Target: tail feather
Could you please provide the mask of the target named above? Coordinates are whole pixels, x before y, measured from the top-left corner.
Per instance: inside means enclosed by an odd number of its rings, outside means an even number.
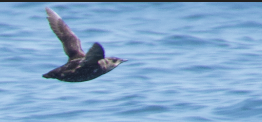
[[[48,73],[46,74],[44,74],[43,77],[46,78],[52,78]]]

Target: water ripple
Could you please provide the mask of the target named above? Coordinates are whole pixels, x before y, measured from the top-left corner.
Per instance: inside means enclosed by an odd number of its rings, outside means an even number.
[[[219,107],[215,109],[214,113],[221,116],[225,116],[231,118],[235,118],[237,117],[238,119],[243,118],[253,117],[256,116],[261,115],[262,109],[262,100],[258,99],[253,99],[254,98],[250,99],[244,100],[243,101],[227,106],[223,107]]]
[[[122,111],[116,114],[130,115],[139,114],[157,113],[165,112],[168,111],[168,108],[163,106],[157,105],[146,105],[148,106],[138,107],[134,108],[123,111]]]

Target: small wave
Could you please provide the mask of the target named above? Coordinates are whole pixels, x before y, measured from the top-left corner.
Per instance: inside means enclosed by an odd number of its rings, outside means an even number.
[[[215,27],[211,30],[223,29],[238,28],[238,29],[249,28],[262,28],[262,23],[257,22],[253,21],[245,21],[247,22],[235,23],[223,25],[220,25],[216,27]]]
[[[170,45],[185,46],[192,46],[194,47],[199,46],[203,47],[202,46],[209,44],[209,42],[205,40],[195,37],[186,35],[171,35],[173,36],[169,36],[164,38],[160,40],[157,41],[159,41],[166,44]]]
[[[76,116],[80,116],[80,115],[88,112],[92,112],[89,110],[73,110],[69,111],[65,111],[54,113],[47,113],[41,114],[31,115],[27,117],[22,118],[26,120],[28,119],[31,120],[36,120],[40,121],[39,120],[55,118],[62,118],[66,117],[69,118],[67,119],[72,118]]]
[[[187,110],[197,110],[205,108],[207,106],[194,104],[193,103],[179,102],[181,103],[177,103],[172,106],[175,106],[176,109]]]
[[[255,99],[251,98],[253,99],[247,99],[237,103],[227,106],[223,107],[219,107],[215,109],[214,113],[217,115],[228,117],[234,119],[247,118],[249,117],[261,115],[262,111],[262,100],[260,99]]]
[[[89,29],[85,29],[84,32],[87,33],[95,34],[98,33],[106,33],[110,31],[103,29],[91,28]]]
[[[169,110],[167,107],[159,105],[146,105],[148,106],[144,106],[130,109],[119,112],[118,114],[127,115],[139,114],[148,113],[156,113],[165,112]]]
[[[201,122],[209,122],[213,120],[203,117],[199,116],[191,116],[189,117],[185,117],[184,119],[188,121]]]

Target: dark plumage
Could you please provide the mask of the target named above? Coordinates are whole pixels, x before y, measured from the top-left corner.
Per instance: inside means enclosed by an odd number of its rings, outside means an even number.
[[[104,58],[104,50],[102,46],[97,42],[96,41],[93,45],[85,55],[82,49],[80,41],[76,35],[75,35],[61,18],[59,15],[49,8],[45,8],[48,15],[47,19],[48,19],[51,28],[60,40],[62,42],[65,53],[67,54],[69,58],[67,63],[43,75],[43,77],[47,78],[51,78],[58,79],[63,81],[72,82],[78,82],[87,81],[95,78],[110,71],[116,67],[123,62],[128,61],[119,58],[113,57]]]

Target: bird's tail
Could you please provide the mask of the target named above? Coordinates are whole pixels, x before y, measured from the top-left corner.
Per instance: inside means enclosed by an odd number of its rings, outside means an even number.
[[[53,78],[47,73],[42,75],[44,76],[42,77],[47,78]]]

